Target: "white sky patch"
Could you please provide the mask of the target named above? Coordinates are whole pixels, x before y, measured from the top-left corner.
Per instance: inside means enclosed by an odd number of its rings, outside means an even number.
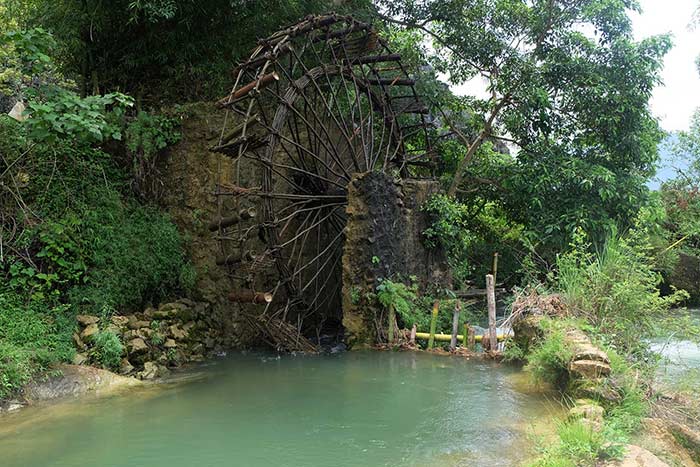
[[[692,113],[700,106],[700,76],[694,60],[700,55],[700,25],[691,31],[688,26],[691,19],[700,2],[696,0],[639,0],[643,9],[642,14],[631,13],[636,40],[658,34],[673,33],[673,47],[666,56],[662,76],[663,84],[655,89],[650,104],[654,115],[660,118],[661,126],[668,131],[688,130]]]
[[[663,70],[661,76],[663,83],[654,90],[650,103],[653,114],[660,119],[662,128],[671,132],[688,129],[692,114],[700,105],[700,74],[695,63],[696,58],[700,55],[700,25],[693,30],[689,29],[689,23],[700,2],[699,0],[639,0],[643,10],[641,14],[631,12],[630,16],[633,22],[634,36],[638,40],[658,34],[671,33],[673,37],[673,47],[665,57]],[[482,98],[488,97],[485,80],[479,76],[464,84],[451,86],[452,91],[458,95],[469,95]],[[441,74],[440,78],[447,81],[447,76]]]

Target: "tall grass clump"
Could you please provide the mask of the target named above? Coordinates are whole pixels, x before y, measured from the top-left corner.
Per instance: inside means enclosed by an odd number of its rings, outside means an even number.
[[[621,236],[614,229],[603,245],[595,251],[587,242],[584,233],[578,232],[568,253],[558,256],[556,286],[575,315],[585,319],[598,336],[608,345],[625,353],[636,353],[646,350],[642,338],[653,334],[663,327],[674,323],[669,318],[670,309],[684,300],[688,295],[682,291],[677,291],[667,296],[662,296],[658,287],[661,281],[661,275],[653,269],[654,264],[643,235],[633,232],[626,236]]]

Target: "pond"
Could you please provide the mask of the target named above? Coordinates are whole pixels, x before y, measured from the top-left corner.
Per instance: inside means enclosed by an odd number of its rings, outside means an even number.
[[[118,397],[77,400],[43,407],[35,406],[0,418],[0,463],[3,467],[18,466],[222,466],[226,465],[335,466],[465,466],[472,465],[515,466],[529,455],[533,434],[552,429],[552,419],[562,411],[555,398],[529,390],[522,370],[508,365],[486,361],[409,352],[350,352],[335,355],[303,356],[264,354],[235,354],[180,376],[181,381],[133,391]]]

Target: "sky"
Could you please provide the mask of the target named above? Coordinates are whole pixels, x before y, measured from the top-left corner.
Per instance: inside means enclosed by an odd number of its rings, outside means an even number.
[[[662,75],[663,85],[656,88],[650,103],[653,112],[660,119],[662,128],[667,131],[687,130],[693,111],[700,106],[700,75],[694,61],[700,54],[700,26],[691,31],[688,26],[694,12],[700,4],[700,0],[638,0],[643,10],[641,14],[633,13],[631,15],[636,40],[656,34],[672,33],[674,46],[665,58]]]

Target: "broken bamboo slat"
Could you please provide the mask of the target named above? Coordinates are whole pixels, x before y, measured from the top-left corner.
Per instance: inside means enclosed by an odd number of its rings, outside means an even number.
[[[263,304],[270,303],[273,297],[271,293],[265,292],[258,292],[251,290],[240,290],[229,293],[228,298],[231,302],[238,303],[246,303]]]
[[[457,344],[457,340],[459,321],[459,316],[461,309],[461,302],[458,300],[455,301],[455,307],[453,315],[452,330],[452,335],[450,343],[450,350],[453,351],[456,349]]]
[[[247,220],[256,217],[256,212],[254,208],[247,208],[241,210],[238,214],[231,216],[227,217],[223,217],[213,221],[208,225],[209,231],[214,231],[225,228],[238,223],[243,220]]]
[[[216,264],[221,266],[222,265],[228,265],[237,264],[245,262],[250,262],[255,260],[255,256],[249,251],[247,251],[242,253],[240,252],[233,253],[225,256],[221,255],[216,257]]]
[[[494,277],[491,273],[486,276],[487,301],[489,328],[489,343],[490,347],[489,350],[493,351],[497,350],[496,317],[495,287],[494,281]]]
[[[219,108],[229,106],[233,104],[237,101],[247,96],[256,88],[261,89],[277,81],[279,81],[280,77],[276,72],[272,72],[243,86],[234,92],[234,93],[219,100],[216,104]]]

